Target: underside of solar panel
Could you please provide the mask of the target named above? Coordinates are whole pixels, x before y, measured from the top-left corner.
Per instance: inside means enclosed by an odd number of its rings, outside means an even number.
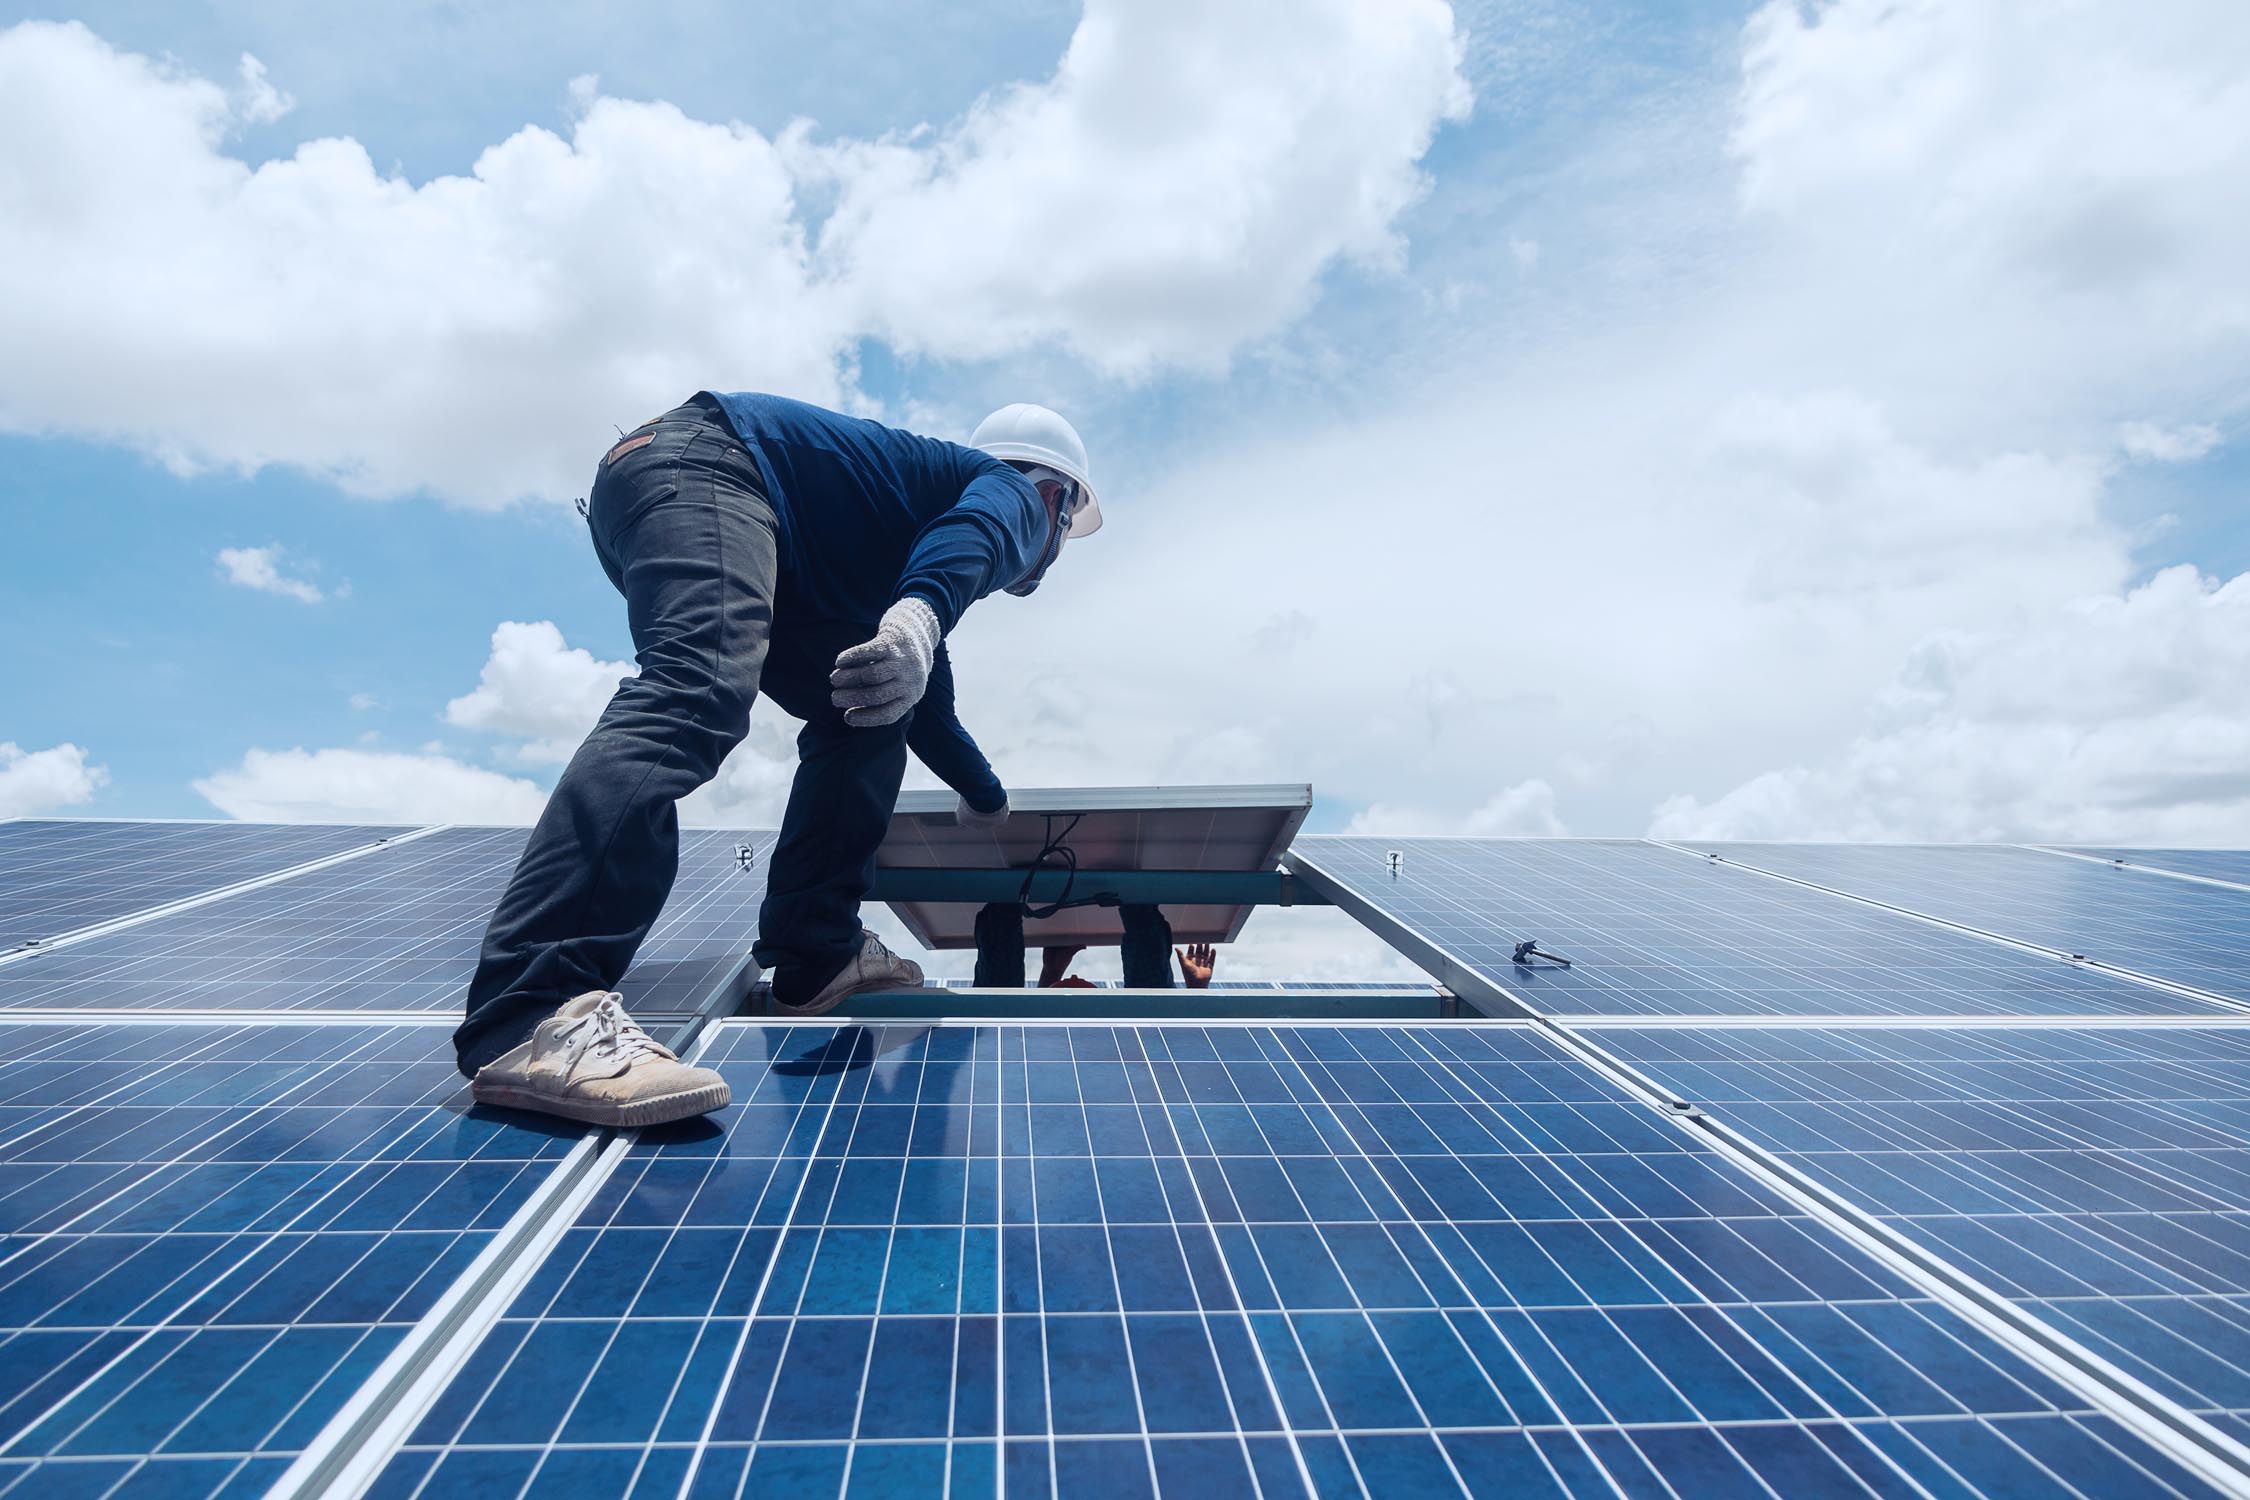
[[[728,1079],[734,1103],[691,1124],[618,1131],[470,1104],[449,1041],[486,921],[524,845],[522,828],[0,821],[0,1499],[107,1497],[1189,1497],[2250,1497],[2250,852],[2095,845],[1853,845],[1324,835],[1309,787],[1025,790],[999,828],[962,827],[949,799],[903,799],[869,894],[929,949],[974,948],[993,908],[1019,916],[1027,946],[1117,945],[1136,905],[1161,912],[1181,945],[1284,931],[1261,907],[1331,907],[1425,976],[1230,971],[1208,989],[929,987],[867,994],[816,1020],[774,1015],[751,958],[773,835],[753,829],[685,833],[678,884],[622,988],[651,1032]]]

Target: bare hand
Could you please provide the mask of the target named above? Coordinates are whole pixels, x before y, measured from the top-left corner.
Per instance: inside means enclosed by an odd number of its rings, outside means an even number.
[[[1215,949],[1210,943],[1191,944],[1185,949],[1175,949],[1187,988],[1202,989],[1210,984],[1215,965]]]

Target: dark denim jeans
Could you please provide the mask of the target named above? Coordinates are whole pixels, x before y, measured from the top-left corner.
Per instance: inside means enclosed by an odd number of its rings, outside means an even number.
[[[707,782],[746,732],[752,704],[761,691],[807,723],[799,740],[800,762],[771,864],[755,956],[785,998],[808,995],[838,971],[860,942],[858,914],[903,776],[909,718],[882,728],[849,728],[829,701],[828,675],[836,653],[872,635],[875,622],[774,622],[777,585],[776,518],[752,460],[714,406],[698,399],[637,430],[603,462],[589,499],[589,527],[603,569],[625,598],[640,674],[623,682],[559,779],[488,929],[455,1041],[460,1068],[467,1074],[525,1040],[538,1022],[579,992],[617,987],[659,914],[678,872],[677,800]]]

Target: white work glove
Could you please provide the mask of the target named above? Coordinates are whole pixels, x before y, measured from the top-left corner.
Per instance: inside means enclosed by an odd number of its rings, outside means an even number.
[[[980,828],[996,828],[1006,823],[1010,816],[1011,810],[1005,798],[998,809],[989,813],[978,812],[964,797],[957,802],[956,819],[958,824],[965,827]]]
[[[910,595],[893,604],[885,613],[873,638],[838,655],[831,676],[832,704],[845,710],[845,722],[855,727],[874,727],[898,722],[918,703],[926,689],[940,635],[939,623],[930,605]]]

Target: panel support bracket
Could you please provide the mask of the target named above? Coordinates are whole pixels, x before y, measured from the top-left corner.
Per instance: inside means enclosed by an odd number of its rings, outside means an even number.
[[[1091,899],[1123,905],[1218,906],[1288,906],[1333,904],[1327,896],[1294,875],[1279,871],[1124,871],[1078,870],[1074,875],[1053,866],[1030,872],[1018,869],[919,867],[887,867],[877,871],[867,899],[880,902],[955,902],[967,904],[1014,903],[1025,896],[1025,876],[1031,874],[1030,903],[1042,906],[1067,896],[1074,902]]]

